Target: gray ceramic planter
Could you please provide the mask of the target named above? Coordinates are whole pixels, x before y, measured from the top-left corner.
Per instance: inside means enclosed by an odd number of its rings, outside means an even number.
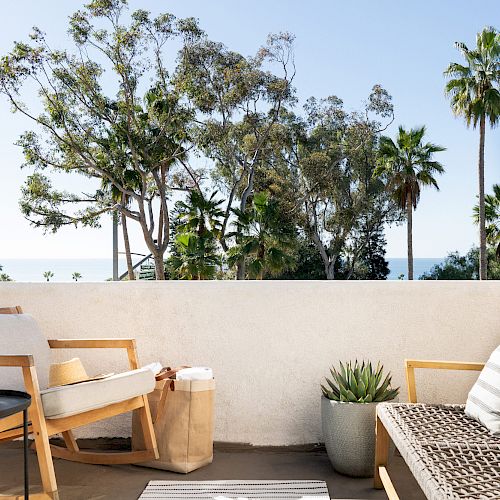
[[[355,477],[372,477],[374,472],[375,428],[377,403],[348,403],[332,401],[322,396],[321,401],[322,429],[328,456],[335,470],[339,473]]]

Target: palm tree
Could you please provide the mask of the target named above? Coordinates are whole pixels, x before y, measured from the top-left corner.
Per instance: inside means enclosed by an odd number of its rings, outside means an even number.
[[[178,211],[178,222],[175,227],[176,236],[174,240],[173,251],[169,260],[176,275],[181,279],[190,279],[194,280],[213,279],[216,275],[222,261],[218,246],[218,241],[220,234],[224,213],[220,207],[222,200],[216,200],[217,192],[213,192],[208,200],[201,191],[195,190],[189,193],[187,202],[180,201],[175,204]]]
[[[8,274],[1,271],[3,271],[3,267],[4,266],[0,265],[0,281],[12,281],[12,280]]]
[[[493,194],[485,195],[485,206],[486,238],[487,242],[494,247],[497,259],[500,259],[500,185],[496,183],[493,187]],[[476,223],[479,223],[479,207],[477,204],[474,208],[474,218]]]
[[[45,278],[48,283],[53,276],[54,278],[54,273],[51,271],[47,271],[43,273],[43,277]]]
[[[72,275],[72,279],[76,282],[83,277],[82,276],[79,272],[74,272]]]
[[[242,260],[247,263],[246,268],[251,279],[263,279],[266,274],[277,275],[292,267],[295,263],[293,252],[295,241],[295,235],[286,224],[284,226],[275,202],[264,192],[255,194],[250,209],[245,211],[234,209],[233,211],[237,217],[235,224],[236,231],[229,233],[226,237],[237,237],[237,244],[228,250],[228,265],[232,267],[237,266]]]
[[[201,236],[195,233],[179,233],[175,239],[175,253],[170,257],[169,261],[176,276],[180,279],[195,280],[203,280],[214,279],[221,264],[221,256],[217,251],[215,238],[207,233]]]
[[[487,262],[485,216],[484,167],[484,154],[486,121],[488,120],[492,127],[497,124],[500,114],[500,93],[495,86],[500,78],[500,38],[495,28],[488,27],[476,35],[476,48],[470,50],[464,43],[456,43],[456,47],[459,49],[465,60],[465,64],[451,63],[444,73],[449,79],[445,88],[446,93],[450,96],[452,109],[455,115],[464,117],[468,128],[471,124],[475,129],[479,122],[479,151],[478,170],[479,192],[479,214],[480,252],[479,273],[480,279],[487,279]]]
[[[433,160],[434,153],[443,151],[446,149],[436,144],[422,142],[426,130],[424,126],[407,131],[400,125],[395,143],[391,138],[384,136],[380,137],[378,164],[374,172],[375,176],[385,177],[388,189],[392,192],[400,209],[406,211],[407,223],[408,280],[413,280],[413,265],[412,222],[413,210],[417,208],[420,197],[421,187],[426,186],[432,186],[439,190],[435,175],[443,173],[444,169],[440,163]]]
[[[216,200],[217,193],[215,190],[207,200],[201,191],[194,190],[189,193],[187,202],[180,201],[176,204],[179,211],[179,218],[181,222],[177,227],[178,230],[184,232],[195,232],[200,236],[207,232],[211,232],[215,237],[219,237],[222,225],[221,220],[224,215],[224,211],[220,208],[223,200]]]

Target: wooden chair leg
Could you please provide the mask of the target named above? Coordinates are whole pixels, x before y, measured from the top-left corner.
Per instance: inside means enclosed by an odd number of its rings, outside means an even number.
[[[103,452],[92,450],[84,451],[80,450],[71,430],[62,432],[66,447],[50,445],[52,457],[83,463],[108,465],[117,464],[129,464],[145,462],[159,458],[157,449],[155,436],[149,406],[147,395],[145,395],[137,398],[143,406],[138,407],[135,411],[139,412],[144,442],[144,447],[140,450],[117,452]]]
[[[69,431],[62,432],[62,434],[65,444],[67,448],[68,449],[74,452],[78,452],[79,451],[79,447],[74,436],[72,430],[67,430]]]
[[[384,488],[386,494],[389,500],[400,500],[398,495],[387,472],[386,467],[380,465],[379,472],[380,478]]]
[[[390,439],[387,431],[377,415],[376,422],[376,434],[375,457],[374,486],[377,489],[383,489],[383,485],[379,468],[387,466],[388,459]]]
[[[146,452],[152,452],[154,460],[159,458],[159,457],[154,429],[149,404],[149,400],[147,395],[143,395],[143,405],[144,406],[134,411],[138,412],[140,419]],[[139,368],[139,363],[135,341],[133,346],[127,350],[130,368],[133,370]]]
[[[47,430],[41,401],[38,381],[35,367],[31,366],[29,367],[23,367],[23,374],[26,390],[30,394],[32,399],[29,411],[29,416],[32,426],[35,442],[40,472],[44,493],[50,498],[57,500],[59,499],[54,469]]]
[[[152,451],[154,455],[154,459],[158,459],[159,457],[153,423],[150,411],[148,396],[146,395],[143,396],[144,406],[136,411],[140,412],[139,413],[141,424],[145,447],[145,450]]]

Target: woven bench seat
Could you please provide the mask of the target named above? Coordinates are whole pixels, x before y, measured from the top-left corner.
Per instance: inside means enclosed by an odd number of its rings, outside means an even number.
[[[377,414],[426,496],[430,500],[459,499],[500,499],[500,438],[491,435],[487,429],[464,414],[464,405],[395,404],[385,403],[377,406]]]

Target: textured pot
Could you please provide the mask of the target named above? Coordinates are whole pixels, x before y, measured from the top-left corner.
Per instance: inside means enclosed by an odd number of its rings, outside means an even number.
[[[322,396],[321,401],[322,429],[328,456],[335,470],[339,473],[355,477],[372,477],[374,472],[375,438],[376,407],[378,403],[352,403],[332,401]]]

